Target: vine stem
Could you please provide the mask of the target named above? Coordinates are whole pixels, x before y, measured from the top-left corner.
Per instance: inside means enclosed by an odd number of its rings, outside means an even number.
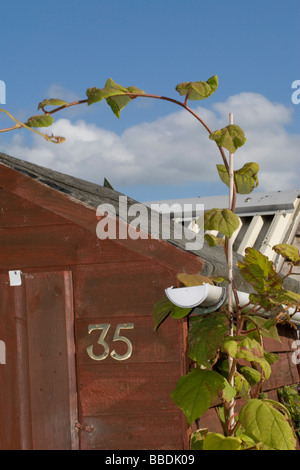
[[[183,108],[196,118],[203,126],[207,131],[211,135],[212,131],[203,119],[194,111],[187,105],[188,95],[190,93],[187,93],[184,103],[172,98],[164,96],[152,94],[142,93],[121,93],[123,94],[113,96],[122,96],[126,95],[133,99],[140,97],[156,99],[162,100],[174,103]],[[17,125],[4,129],[0,129],[0,133],[15,130],[21,127],[25,127],[34,132],[38,133],[43,136],[47,141],[52,139],[39,132],[27,127],[26,125],[17,120],[13,117],[5,110],[1,109],[0,111],[3,111],[17,123]],[[79,100],[69,103],[67,103],[54,109],[50,111],[46,111],[42,106],[42,110],[45,114],[49,114],[51,115],[57,112],[70,107],[82,104],[88,103],[88,99],[82,99],[84,100]],[[229,175],[229,168],[225,153],[223,148],[217,145],[227,172]]]
[[[53,143],[60,143],[64,141],[65,140],[63,137],[53,136],[53,134],[50,136],[46,134],[44,134],[31,127],[30,127],[18,120],[7,111],[7,110],[0,108],[0,112],[4,112],[7,115],[14,121],[16,122],[16,125],[12,127],[5,129],[1,129],[0,132],[7,132],[7,131],[19,129],[23,127],[24,128],[39,135],[48,141],[50,141]]]
[[[228,288],[228,307],[230,318],[230,336],[233,336],[234,332],[233,325],[234,327],[233,318],[233,240],[231,235],[227,242],[227,252],[228,274],[229,283]],[[234,198],[235,189],[234,184],[234,161],[233,154],[229,152],[229,207],[231,210],[235,203]],[[235,402],[234,398],[229,402],[228,413],[228,428],[229,432],[233,432],[234,428],[234,424],[233,417],[235,414],[234,406],[235,408]],[[228,358],[230,375],[229,380],[230,385],[234,388],[234,375],[236,367],[236,363],[230,355]],[[231,112],[229,115],[229,124],[232,125],[233,123],[233,115]]]

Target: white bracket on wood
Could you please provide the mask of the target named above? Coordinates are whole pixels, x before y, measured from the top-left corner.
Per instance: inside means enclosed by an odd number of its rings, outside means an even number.
[[[18,286],[22,284],[21,275],[22,274],[20,270],[11,270],[13,271],[9,271],[9,274],[10,286]]]
[[[0,340],[0,364],[6,364],[6,346],[4,341]]]

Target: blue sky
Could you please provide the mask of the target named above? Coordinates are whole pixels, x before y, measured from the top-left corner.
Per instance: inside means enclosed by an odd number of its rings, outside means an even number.
[[[235,159],[236,169],[247,161],[256,161],[261,166],[259,191],[299,189],[300,106],[291,102],[293,80],[300,80],[300,0],[208,1],[194,0],[134,0],[127,2],[119,0],[21,1],[1,3],[1,30],[0,79],[6,83],[6,104],[1,106],[22,121],[37,113],[37,104],[45,98],[84,99],[86,88],[94,86],[103,87],[108,77],[125,86],[134,85],[147,92],[182,99],[174,89],[179,82],[205,80],[217,73],[220,87],[207,101],[191,102],[191,107],[204,117],[214,131],[228,124],[228,112],[234,112],[234,122],[244,128],[247,139],[245,146],[237,151]],[[66,143],[58,145],[49,143],[23,130],[2,134],[0,151],[101,184],[105,176],[116,189],[140,201],[210,195],[226,193],[226,188],[219,180],[214,166],[221,161],[216,148],[202,127],[173,104],[156,100],[138,99],[127,105],[118,120],[104,101],[91,106],[82,105],[56,114],[53,128],[56,134],[67,136]],[[5,115],[0,112],[0,128],[12,125]]]

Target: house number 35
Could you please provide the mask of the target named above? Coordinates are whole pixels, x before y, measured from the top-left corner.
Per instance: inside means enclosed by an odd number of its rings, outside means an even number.
[[[131,329],[135,328],[133,323],[119,324],[116,327],[113,338],[113,343],[118,341],[126,343],[127,347],[127,351],[121,355],[117,353],[114,348],[110,353],[109,350],[109,346],[105,340],[106,336],[111,325],[107,323],[103,324],[92,324],[88,326],[88,334],[95,330],[100,330],[101,332],[97,343],[103,347],[103,354],[99,355],[94,354],[94,348],[92,344],[86,348],[87,353],[91,359],[98,361],[103,360],[107,358],[109,354],[114,359],[120,361],[126,360],[131,356],[132,352],[132,344],[128,338],[120,334],[121,330]]]

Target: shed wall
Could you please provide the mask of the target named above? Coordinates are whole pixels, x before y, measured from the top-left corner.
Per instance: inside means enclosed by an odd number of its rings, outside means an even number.
[[[5,342],[7,350],[6,364],[0,364],[1,383],[5,383],[0,400],[0,423],[8,422],[7,428],[0,424],[0,449],[182,449],[187,447],[187,426],[182,414],[173,404],[170,395],[178,379],[185,371],[185,323],[169,319],[158,331],[153,332],[152,308],[158,298],[163,296],[165,287],[174,283],[175,271],[167,267],[168,263],[159,263],[109,240],[99,240],[95,234],[31,202],[2,189],[0,195],[3,202],[0,217],[0,278],[1,282],[0,319],[0,339]],[[8,271],[13,269],[22,271],[22,286],[10,286]],[[108,325],[107,333],[100,339],[105,330],[102,325]]]

